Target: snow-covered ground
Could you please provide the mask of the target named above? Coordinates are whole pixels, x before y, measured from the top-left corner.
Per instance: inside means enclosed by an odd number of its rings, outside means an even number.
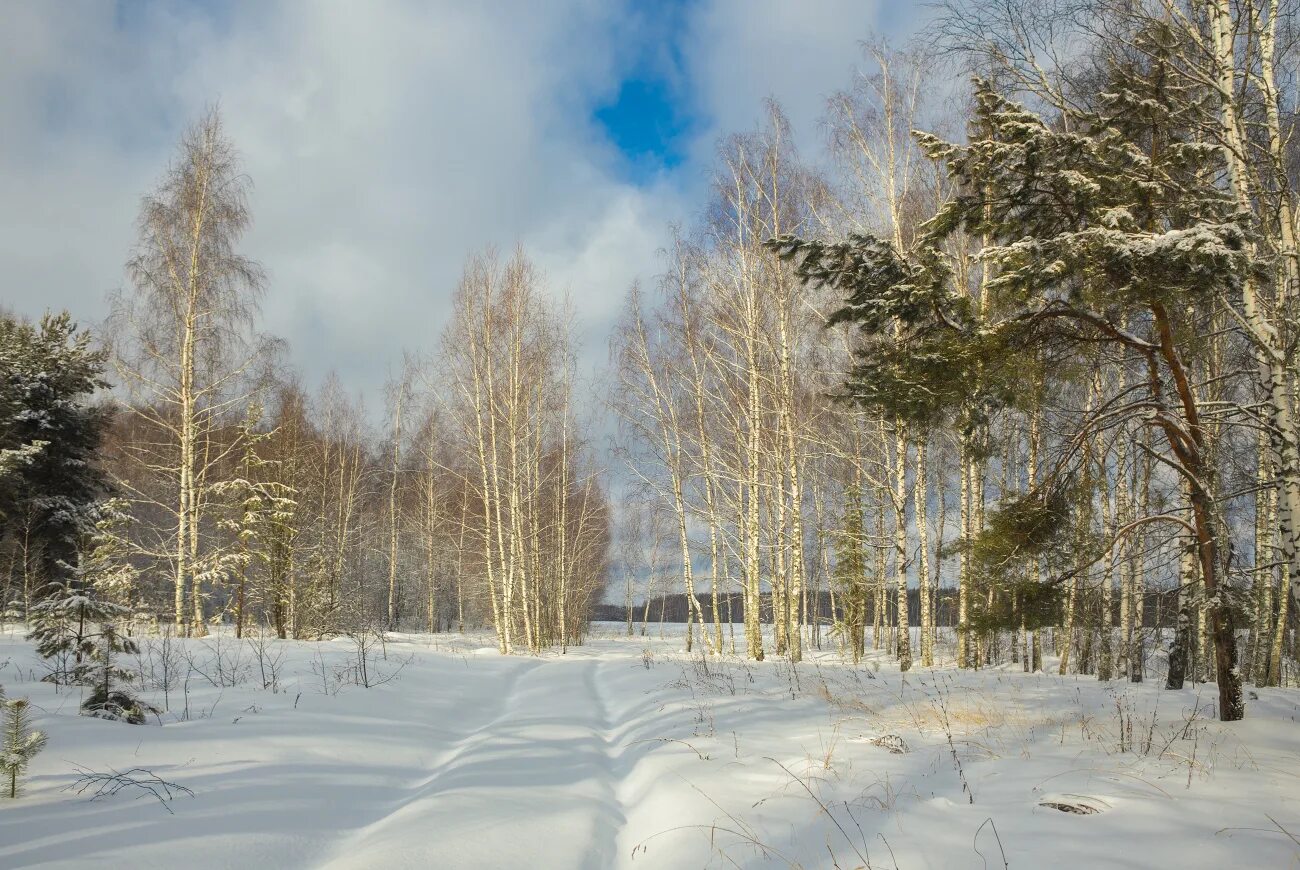
[[[1300,864],[1300,760],[1300,691],[1257,690],[1244,723],[1213,722],[1213,686],[1180,691],[1002,669],[970,673],[941,668],[901,675],[881,657],[853,668],[828,649],[798,665],[685,656],[680,637],[627,638],[613,625],[597,627],[589,644],[560,655],[500,657],[487,635],[395,635],[367,661],[369,688],[357,685],[355,643],[347,638],[321,643],[249,642],[147,640],[138,663],[164,725],[132,726],[78,717],[79,693],[37,682],[43,665],[19,634],[0,636],[0,680],[10,697],[29,696],[50,745],[32,764],[25,797],[0,803],[0,867],[265,868],[556,868],[835,867],[912,868],[1285,867]],[[141,769],[192,791],[164,804],[131,788],[93,801],[71,790],[78,772]]]

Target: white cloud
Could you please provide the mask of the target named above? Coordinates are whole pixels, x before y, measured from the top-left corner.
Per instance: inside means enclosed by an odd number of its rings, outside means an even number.
[[[702,111],[713,120],[697,144],[697,157],[711,157],[713,139],[720,134],[753,129],[767,98],[776,98],[791,121],[801,151],[810,155],[821,143],[818,121],[824,111],[826,99],[849,84],[851,74],[862,59],[861,42],[870,38],[878,0],[822,0],[806,3],[791,3],[778,0],[716,0],[691,20],[686,51],[689,80],[696,83],[695,97]],[[897,3],[903,0],[881,0],[886,3]]]
[[[821,98],[846,82],[872,18],[871,5],[847,0],[797,4],[724,1],[686,6],[682,79],[704,121],[684,163],[646,185],[635,184],[620,173],[617,153],[590,118],[591,106],[614,92],[631,59],[646,54],[633,28],[655,10],[596,0],[500,3],[277,3],[237,0],[209,7],[12,3],[0,39],[0,203],[7,217],[0,241],[6,288],[0,299],[27,314],[65,307],[85,321],[103,316],[103,292],[122,283],[139,199],[160,176],[184,125],[217,99],[255,185],[246,250],[269,271],[264,328],[290,340],[291,357],[313,382],[334,366],[348,386],[378,397],[378,387],[403,348],[430,348],[441,331],[464,256],[490,243],[505,248],[521,241],[556,288],[570,291],[582,322],[587,366],[604,359],[604,333],[632,279],[652,279],[670,222],[689,222],[698,212],[715,135],[751,126],[769,93],[785,103],[803,143],[814,144]]]

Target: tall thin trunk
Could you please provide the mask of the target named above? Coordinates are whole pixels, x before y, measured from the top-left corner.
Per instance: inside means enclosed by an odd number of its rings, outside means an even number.
[[[894,443],[894,455],[893,481],[895,581],[896,585],[897,653],[900,670],[905,672],[910,670],[912,664],[907,575],[907,542],[906,491],[907,445],[906,437],[900,425],[896,424]]]
[[[971,564],[966,547],[959,554],[957,633],[957,666],[964,669],[971,666],[969,621],[969,604]],[[973,524],[971,482],[974,472],[974,465],[969,445],[964,440],[961,446],[960,466],[959,523],[961,541],[970,541],[975,531]]]
[[[397,566],[399,539],[398,495],[400,462],[400,449],[403,395],[405,391],[405,382],[397,385],[392,426],[393,440],[390,469],[389,506],[389,566],[387,612],[387,623],[389,631],[397,630],[398,614],[398,573]]]
[[[920,633],[921,665],[928,668],[934,664],[933,647],[933,615],[931,603],[932,585],[929,571],[928,502],[928,492],[926,470],[928,441],[923,437],[918,442],[914,478],[914,508],[918,542],[918,592],[920,611]]]
[[[1042,437],[1042,385],[1041,378],[1035,378],[1034,403],[1030,413],[1030,426],[1028,438],[1028,450],[1026,466],[1027,484],[1031,492],[1035,491],[1039,482],[1039,468]],[[1038,628],[1034,627],[1032,634],[1032,648],[1030,652],[1031,661],[1027,663],[1027,669],[1033,673],[1042,670],[1041,640]],[[1036,585],[1043,583],[1041,559],[1035,556],[1031,564],[1030,574],[1032,582]]]

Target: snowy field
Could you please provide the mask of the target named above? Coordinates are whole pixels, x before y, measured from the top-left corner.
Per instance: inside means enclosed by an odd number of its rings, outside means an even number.
[[[853,668],[825,650],[798,666],[684,655],[680,637],[629,638],[610,624],[568,655],[501,658],[486,635],[397,635],[367,653],[363,678],[355,642],[146,641],[138,662],[150,700],[168,710],[158,724],[136,727],[77,716],[79,693],[39,683],[43,664],[17,633],[0,636],[0,679],[10,698],[29,695],[50,745],[34,761],[23,798],[0,802],[0,867],[88,868],[684,868],[707,867],[1038,868],[1291,867],[1300,862],[1300,739],[1300,691],[1257,689],[1245,721],[1225,727],[1213,720],[1213,686],[1180,691],[1002,669],[970,673],[940,668],[901,675],[882,659]],[[78,772],[138,769],[189,790],[162,802],[131,787],[95,800],[74,790]]]

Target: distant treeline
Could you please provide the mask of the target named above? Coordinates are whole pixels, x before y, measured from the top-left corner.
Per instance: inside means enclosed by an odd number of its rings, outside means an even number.
[[[634,604],[631,609],[633,621],[640,622],[644,618],[651,622],[682,623],[687,621],[689,610],[686,594],[677,593],[650,599],[648,613],[645,600]],[[1176,590],[1162,591],[1147,590],[1142,612],[1143,626],[1149,628],[1172,628],[1176,618]],[[823,625],[833,624],[837,618],[829,592],[823,591],[806,596],[806,613],[810,623],[814,618]],[[955,627],[957,623],[957,590],[945,589],[937,593],[935,603],[936,625],[940,627]],[[718,607],[722,622],[744,622],[744,598],[740,591],[718,595]],[[628,617],[627,605],[599,604],[593,608],[592,617],[594,621],[626,621]],[[909,623],[914,626],[920,626],[920,599],[918,590],[908,590]],[[760,594],[760,622],[772,622],[771,592]],[[706,622],[714,622],[712,596],[707,593],[697,595]],[[868,600],[866,622],[869,626],[875,622],[874,603]],[[893,624],[893,606],[888,606],[882,618],[886,624]]]

